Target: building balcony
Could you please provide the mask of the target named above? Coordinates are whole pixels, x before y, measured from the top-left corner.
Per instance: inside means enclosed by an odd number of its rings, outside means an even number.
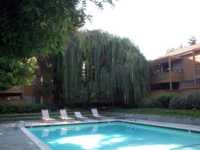
[[[199,65],[195,67],[195,73],[197,78],[200,78],[200,66]]]
[[[170,82],[170,76],[169,72],[160,72],[152,75],[152,81],[151,79],[152,84],[162,83],[166,83]],[[173,82],[177,82],[183,80],[183,72],[173,72],[172,70],[171,75],[171,81]]]

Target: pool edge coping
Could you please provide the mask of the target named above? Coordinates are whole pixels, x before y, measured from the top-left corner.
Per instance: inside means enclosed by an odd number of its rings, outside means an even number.
[[[200,126],[195,125],[183,124],[172,123],[162,122],[155,121],[145,120],[136,120],[132,121],[126,120],[121,120],[119,121],[125,122],[138,124],[150,126],[165,128],[179,130],[193,132],[199,133],[200,135]],[[195,128],[192,128],[193,127]]]
[[[48,145],[43,142],[33,134],[29,131],[25,128],[27,127],[20,127],[20,129],[33,143],[41,150],[52,150]]]

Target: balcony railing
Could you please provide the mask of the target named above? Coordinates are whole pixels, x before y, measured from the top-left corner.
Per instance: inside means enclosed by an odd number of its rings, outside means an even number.
[[[152,77],[152,81],[151,79],[152,83],[165,83],[170,82],[170,77],[169,72],[161,72],[159,73],[153,74]],[[171,75],[171,81],[174,82],[180,81],[183,80],[183,72],[173,72],[172,70]]]

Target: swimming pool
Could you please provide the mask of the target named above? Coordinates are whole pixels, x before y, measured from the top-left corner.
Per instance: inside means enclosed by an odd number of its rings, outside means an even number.
[[[163,128],[139,124],[135,124],[124,122],[119,122],[114,122],[97,123],[81,124],[67,125],[51,126],[39,127],[27,128],[30,132],[46,144],[53,150],[200,150],[200,133],[189,132],[187,131]]]

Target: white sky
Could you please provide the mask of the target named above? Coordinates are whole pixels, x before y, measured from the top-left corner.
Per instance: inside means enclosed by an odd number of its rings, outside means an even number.
[[[105,10],[100,10],[92,4],[88,4],[88,11],[93,17],[91,22],[87,21],[83,29],[87,29],[91,30],[96,29],[100,29],[119,36],[124,37],[128,37],[135,44],[140,47],[141,52],[145,55],[147,59],[153,59],[158,57],[164,55],[167,49],[172,48],[178,48],[181,44],[185,44],[191,36],[195,36],[199,42],[200,36],[200,0],[118,0],[113,7],[106,5]]]

